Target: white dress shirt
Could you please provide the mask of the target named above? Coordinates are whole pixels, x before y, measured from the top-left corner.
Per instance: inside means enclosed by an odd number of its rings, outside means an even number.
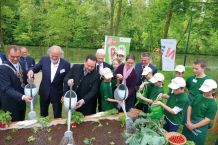
[[[54,78],[58,68],[60,60],[59,60],[57,64],[53,64],[51,61],[51,82],[53,82]]]
[[[2,63],[2,59],[0,57],[0,66]]]

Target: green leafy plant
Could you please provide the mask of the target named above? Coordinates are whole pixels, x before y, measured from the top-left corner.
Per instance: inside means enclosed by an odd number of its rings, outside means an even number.
[[[0,123],[5,124],[11,121],[12,117],[11,119],[11,113],[7,111],[5,112],[2,110],[0,110]]]
[[[84,120],[84,116],[81,112],[75,111],[72,113],[72,117],[71,121],[77,123],[77,124],[81,124]]]
[[[194,145],[196,144],[192,141],[188,140],[185,144],[186,145]]]
[[[118,114],[118,110],[114,108],[115,109],[112,109],[105,111],[103,115],[101,116],[109,116]]]
[[[48,136],[48,141],[51,142],[52,141],[52,137],[50,136]]]
[[[27,140],[27,142],[30,142],[28,143],[33,142],[36,140],[36,136],[35,138],[32,134],[32,136],[29,136]]]
[[[83,143],[89,145],[93,145],[93,141],[95,141],[95,137],[87,138],[86,136],[83,141]]]
[[[130,132],[125,132],[125,135],[127,139],[126,142],[126,144],[133,145],[140,144],[155,145],[165,145],[167,142],[163,134],[164,134],[165,130],[163,129],[161,125],[161,121],[157,120],[141,118],[137,118],[133,125],[134,131],[135,132],[129,133]]]
[[[31,129],[34,131],[32,132],[37,133],[39,130],[39,128],[35,127]]]
[[[52,130],[51,128],[47,128],[46,130],[49,134]]]
[[[121,127],[124,127],[125,125],[125,115],[121,115],[120,117],[119,115],[118,121],[121,125]]]
[[[11,135],[8,135],[3,138],[7,141],[11,141],[13,139]]]
[[[38,119],[39,125],[40,123],[41,128],[47,127],[51,121],[51,118],[50,120],[49,116],[45,117],[42,117]]]

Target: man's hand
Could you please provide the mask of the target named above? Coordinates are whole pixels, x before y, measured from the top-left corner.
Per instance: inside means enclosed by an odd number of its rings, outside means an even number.
[[[32,98],[33,97],[28,96],[24,96],[23,99],[26,103],[31,102]]]
[[[67,83],[69,87],[74,85],[74,79],[69,79]]]
[[[62,95],[60,102],[61,100],[61,103],[64,103],[64,97]]]
[[[162,104],[162,102],[158,101],[154,102],[153,101],[153,105],[157,105],[161,106]]]
[[[85,101],[82,99],[78,101],[76,105],[76,109],[80,108],[81,107],[85,104]]]
[[[34,72],[31,70],[29,70],[27,74],[28,78],[33,78],[34,76]]]

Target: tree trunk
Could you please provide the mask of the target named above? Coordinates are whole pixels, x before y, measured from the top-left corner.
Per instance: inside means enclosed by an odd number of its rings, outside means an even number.
[[[173,2],[171,1],[169,5],[169,7],[167,16],[166,21],[163,32],[163,38],[167,38],[168,36],[168,32],[170,25],[173,13]]]
[[[1,0],[0,1],[0,51],[4,51],[4,45],[3,40],[3,36],[2,23],[2,4],[3,4]]]
[[[114,28],[114,6],[115,8],[114,4],[114,0],[110,0],[111,6],[110,20],[110,28],[109,35],[112,36],[113,36]]]
[[[115,29],[115,36],[119,35],[118,34],[120,21],[121,17],[122,5],[122,0],[119,0],[118,5],[118,9],[116,22]]]

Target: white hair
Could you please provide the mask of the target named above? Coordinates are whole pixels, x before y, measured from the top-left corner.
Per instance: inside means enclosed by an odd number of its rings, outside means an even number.
[[[105,50],[101,48],[99,49],[97,49],[96,54],[96,55],[99,54],[105,55]]]
[[[59,50],[60,54],[61,54],[60,57],[63,58],[64,58],[64,52],[61,47],[57,45],[54,45],[52,46],[48,49],[47,54],[49,55],[53,49],[55,49]]]

